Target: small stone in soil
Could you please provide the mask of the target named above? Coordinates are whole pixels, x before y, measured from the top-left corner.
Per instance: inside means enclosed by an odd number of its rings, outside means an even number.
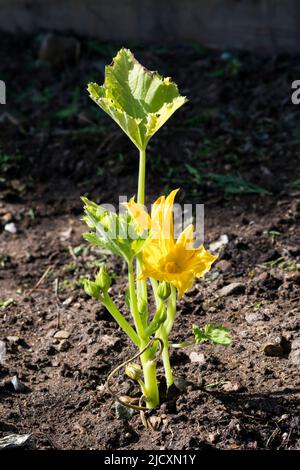
[[[218,240],[214,242],[209,245],[209,250],[214,252],[217,251],[227,245],[229,241],[228,236],[225,234],[224,234],[220,236]]]
[[[70,335],[70,333],[68,331],[64,330],[60,330],[56,332],[53,336],[54,338],[59,339],[68,339]]]
[[[293,341],[291,345],[291,352],[289,356],[289,358],[292,364],[296,365],[300,365],[300,339],[297,339]]]
[[[195,351],[192,351],[189,355],[190,361],[193,363],[204,364],[205,362],[205,357],[203,353],[199,353]]]
[[[226,391],[227,392],[238,392],[243,390],[244,388],[240,383],[236,382],[237,383],[233,383],[229,381],[222,386],[222,390]]]
[[[244,294],[245,292],[245,288],[244,284],[238,282],[234,282],[222,288],[218,293],[219,297],[223,297],[233,295],[237,295]]]
[[[29,391],[29,388],[26,386],[18,379],[17,375],[15,375],[11,380],[11,382],[13,386],[15,391],[20,393]]]
[[[290,359],[292,363],[292,364],[296,365],[300,365],[300,350],[294,350],[296,351],[292,351],[290,355]]]
[[[101,348],[99,349],[103,350],[113,348],[120,342],[120,339],[117,337],[107,335],[104,335],[100,336],[99,340],[101,344]]]
[[[18,343],[20,340],[21,339],[17,336],[7,336],[6,338],[8,342],[13,343]]]
[[[6,345],[4,341],[0,340],[0,364],[4,364],[6,359]]]
[[[6,231],[12,234],[16,234],[17,233],[17,229],[15,224],[12,222],[10,223],[5,224],[4,229]]]
[[[31,435],[32,434],[21,434],[19,435],[15,434],[11,434],[9,435],[1,438],[0,441],[0,450],[7,449],[14,449],[22,447],[25,447],[29,449],[35,449],[36,447]]]
[[[259,311],[251,312],[246,313],[245,318],[246,322],[250,324],[251,324],[255,323],[259,321],[263,321],[265,320],[265,316],[262,312],[258,310]]]

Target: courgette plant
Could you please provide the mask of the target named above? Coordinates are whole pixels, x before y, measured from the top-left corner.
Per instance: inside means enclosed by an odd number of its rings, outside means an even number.
[[[86,293],[103,303],[112,316],[136,347],[138,351],[137,358],[140,362],[132,362],[126,366],[126,374],[140,385],[143,399],[148,409],[155,408],[159,405],[159,396],[157,374],[157,353],[162,359],[167,386],[173,385],[173,378],[169,355],[170,347],[180,347],[205,341],[225,345],[230,344],[230,337],[226,328],[208,324],[203,329],[193,326],[194,340],[176,345],[169,344],[169,338],[176,314],[176,300],[192,287],[196,278],[202,277],[210,268],[216,258],[202,247],[194,249],[194,227],[190,224],[175,240],[173,221],[173,205],[177,190],[172,191],[167,197],[161,196],[152,204],[151,216],[147,212],[145,206],[146,154],[147,145],[154,134],[161,128],[177,109],[187,102],[186,97],[180,95],[177,85],[169,78],[164,78],[156,72],[149,71],[140,64],[129,50],[122,48],[105,71],[105,80],[102,86],[92,82],[87,86],[91,99],[116,122],[137,148],[139,153],[139,169],[137,199],[132,198],[126,205],[126,211],[117,214],[83,197],[84,207],[84,220],[91,230],[83,236],[92,245],[104,248],[124,259],[128,269],[128,289],[126,293],[126,301],[130,309],[132,322],[128,321],[116,305],[109,292],[111,279],[103,264],[94,281],[85,278],[84,285]],[[153,292],[155,301],[155,312],[150,316],[149,295],[150,288]]]

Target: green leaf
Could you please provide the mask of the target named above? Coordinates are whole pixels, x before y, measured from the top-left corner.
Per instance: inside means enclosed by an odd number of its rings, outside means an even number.
[[[136,232],[132,223],[132,218],[128,213],[118,214],[109,211],[84,197],[82,199],[85,204],[84,209],[85,214],[83,219],[91,229],[96,230],[83,234],[83,238],[95,245],[105,249],[116,255],[123,257],[128,262],[141,251],[150,238],[149,234],[145,233],[141,235]]]
[[[135,58],[130,50],[122,48],[113,60],[111,65],[106,66],[104,86],[100,86],[95,83],[89,83],[88,90],[90,96],[122,129],[140,150],[145,149],[149,140],[177,109],[188,100],[179,94],[177,86],[169,77],[163,78],[156,72],[152,72],[143,67]]]
[[[15,303],[14,299],[10,298],[6,299],[0,299],[0,309],[3,310],[4,310],[14,304],[15,304]]]
[[[228,329],[222,326],[211,324],[206,324],[203,330],[195,325],[193,325],[193,333],[195,337],[195,343],[201,343],[205,341],[208,341],[213,344],[217,344],[225,346],[229,346],[231,343],[231,339],[230,334]]]

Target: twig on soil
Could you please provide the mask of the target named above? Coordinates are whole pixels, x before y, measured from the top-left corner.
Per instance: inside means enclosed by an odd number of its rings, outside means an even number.
[[[25,292],[25,295],[26,297],[31,296],[31,295],[34,291],[35,290],[40,286],[47,276],[50,271],[53,267],[54,266],[49,266],[37,282],[28,292]]]
[[[174,434],[171,427],[169,425],[168,429],[170,430],[171,434],[171,438],[169,444],[168,443],[167,448],[171,448],[171,446],[173,442]]]

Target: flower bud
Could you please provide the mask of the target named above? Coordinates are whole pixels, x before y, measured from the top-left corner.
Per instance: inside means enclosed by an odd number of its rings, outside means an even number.
[[[141,379],[143,374],[140,365],[136,363],[130,363],[126,366],[125,371],[126,375],[133,380],[137,381]]]
[[[171,293],[171,291],[170,284],[165,281],[164,281],[160,283],[157,290],[157,296],[163,301],[168,299]]]
[[[111,278],[106,270],[105,266],[103,265],[101,265],[101,266],[95,280],[96,283],[103,292],[106,292],[109,288],[111,284]]]
[[[87,279],[84,279],[83,282],[83,286],[86,293],[88,295],[94,298],[98,299],[100,294],[100,289],[99,285],[95,282],[91,281]]]

